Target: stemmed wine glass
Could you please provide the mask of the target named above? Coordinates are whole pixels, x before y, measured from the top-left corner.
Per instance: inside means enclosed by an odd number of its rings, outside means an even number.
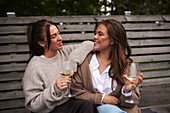
[[[136,81],[137,83],[139,78],[140,72],[138,69],[137,71],[137,65],[136,67],[135,63],[128,63],[127,66],[126,73],[126,77],[129,81],[135,83]],[[137,100],[135,100],[134,95],[134,90],[132,90],[132,94],[131,98],[125,100],[125,102],[133,104],[137,104],[140,102]]]
[[[69,77],[73,76],[74,73],[73,68],[73,67],[70,61],[64,61],[63,64],[63,72],[60,73],[61,75],[65,77]],[[68,95],[64,96],[66,97],[70,97],[68,98],[73,97],[75,96],[71,94],[70,89],[71,83],[68,83],[68,88],[69,90]]]

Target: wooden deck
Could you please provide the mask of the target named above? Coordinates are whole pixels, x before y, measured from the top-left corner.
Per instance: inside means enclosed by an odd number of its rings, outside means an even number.
[[[159,106],[163,108],[165,106],[169,106],[170,102],[170,38],[170,15],[132,15],[130,16],[118,15],[116,16],[57,16],[23,17],[0,17],[0,113],[31,113],[24,106],[24,96],[21,83],[27,61],[29,57],[28,52],[29,51],[27,43],[26,33],[27,25],[32,22],[41,19],[45,19],[53,21],[60,29],[64,44],[72,44],[79,43],[85,40],[93,40],[93,32],[95,24],[95,18],[99,21],[103,19],[107,19],[111,18],[120,21],[126,29],[129,43],[132,48],[132,59],[140,64],[140,69],[144,76],[144,83],[140,87],[141,97],[139,105],[142,108],[146,108],[152,106]],[[152,111],[155,110],[159,113],[157,109],[153,107]],[[165,111],[160,113],[166,113]]]

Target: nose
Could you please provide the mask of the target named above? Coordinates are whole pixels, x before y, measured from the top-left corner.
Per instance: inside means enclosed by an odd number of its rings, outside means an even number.
[[[93,39],[96,40],[97,40],[97,35],[94,35]]]
[[[62,39],[61,35],[58,35],[58,40],[62,40]]]

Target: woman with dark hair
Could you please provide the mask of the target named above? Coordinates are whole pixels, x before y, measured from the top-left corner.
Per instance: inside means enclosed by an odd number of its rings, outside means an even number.
[[[22,83],[25,96],[25,104],[26,108],[33,112],[46,113],[50,113],[48,112],[55,113],[93,113],[98,112],[96,108],[91,102],[83,100],[77,99],[67,98],[64,96],[68,95],[68,91],[67,84],[71,82],[71,78],[63,77],[59,74],[63,69],[63,61],[70,59],[76,59],[76,62],[72,62],[74,66],[74,71],[76,71],[77,64],[81,64],[85,58],[88,53],[93,49],[93,43],[89,41],[86,41],[78,45],[71,45],[63,46],[62,42],[62,38],[59,29],[53,23],[46,20],[40,20],[34,23],[33,23],[28,26],[28,42],[31,56],[24,75]]]
[[[98,23],[95,28],[94,45],[94,52],[90,53],[85,60],[78,69],[77,73],[73,76],[72,81],[72,87],[71,87],[73,94],[75,94],[77,99],[83,99],[88,100],[92,102],[98,106],[98,109],[99,113],[140,113],[140,109],[138,108],[136,104],[130,104],[125,102],[125,98],[126,99],[132,96],[132,90],[135,89],[134,94],[134,98],[139,99],[139,95],[138,84],[142,83],[144,81],[142,80],[143,76],[141,72],[139,79],[135,85],[135,83],[127,82],[127,80],[124,75],[127,65],[127,63],[133,61],[130,59],[131,53],[131,49],[128,43],[127,38],[126,32],[124,28],[121,24],[121,23],[117,21],[112,19],[107,19],[109,20],[104,20]]]

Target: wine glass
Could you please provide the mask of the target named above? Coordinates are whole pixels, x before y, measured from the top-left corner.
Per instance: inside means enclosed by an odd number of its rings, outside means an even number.
[[[74,73],[73,68],[73,67],[70,61],[64,61],[63,64],[63,72],[60,73],[61,75],[65,77],[69,77],[73,76]],[[64,96],[66,97],[70,97],[68,98],[73,97],[75,96],[71,94],[70,89],[71,83],[68,83],[68,88],[69,90],[68,95]]]
[[[138,64],[136,67],[135,63],[131,62],[133,63],[129,63],[127,64],[126,75],[127,75],[126,78],[131,82],[135,83],[136,82],[137,83],[139,78],[140,72],[141,71],[137,70]],[[132,90],[132,94],[131,98],[125,100],[125,102],[133,104],[137,104],[140,102],[137,100],[135,100],[134,95],[134,90]]]

